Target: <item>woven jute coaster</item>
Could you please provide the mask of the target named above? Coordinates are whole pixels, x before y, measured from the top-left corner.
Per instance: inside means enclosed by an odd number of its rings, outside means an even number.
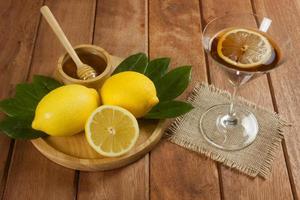
[[[259,132],[254,142],[243,150],[231,151],[222,150],[213,146],[206,141],[202,135],[199,126],[200,117],[206,110],[215,105],[229,103],[230,93],[226,92],[206,83],[198,83],[190,95],[188,100],[195,108],[190,112],[180,117],[176,118],[166,131],[170,141],[183,147],[202,154],[231,168],[234,168],[252,177],[254,177],[258,175],[267,178],[271,170],[273,160],[278,151],[282,138],[283,140],[282,128],[289,125],[285,121],[280,118],[278,114],[271,112],[248,101],[240,97],[235,100],[237,104],[246,108],[250,111],[253,112],[257,119],[259,124]]]

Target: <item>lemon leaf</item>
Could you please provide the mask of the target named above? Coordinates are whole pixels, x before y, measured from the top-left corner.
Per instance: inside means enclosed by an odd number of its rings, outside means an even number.
[[[4,112],[7,115],[11,117],[17,117],[22,119],[26,119],[28,118],[33,119],[34,115],[34,108],[26,106],[22,101],[21,99],[11,98],[7,98],[9,99],[2,100],[0,103],[0,111]]]
[[[39,75],[35,75],[33,78],[33,82],[35,86],[43,87],[44,89],[39,93],[47,94],[48,92],[53,90],[61,86],[62,86],[62,84],[56,80],[50,77]]]
[[[144,117],[144,118],[151,119],[161,119],[172,118],[177,117],[188,112],[193,109],[193,106],[189,103],[181,101],[171,100],[173,101],[170,101],[160,102],[149,111]]]
[[[41,133],[31,129],[31,124],[35,114],[35,110],[38,103],[42,98],[52,90],[62,85],[62,84],[55,80],[49,77],[38,75],[34,75],[32,83],[21,83],[16,86],[16,92],[14,97],[6,99],[0,101],[0,110],[9,116],[0,122],[0,129],[9,136],[15,138],[33,138],[40,137]],[[24,131],[23,136],[21,131]],[[15,124],[15,128],[12,126]]]
[[[22,105],[31,108],[35,108],[35,107],[39,101],[40,100],[36,91],[32,84],[24,83],[22,84],[18,84],[16,87],[16,93],[14,99],[16,99],[21,103],[22,101]]]
[[[156,85],[157,95],[160,101],[162,102],[171,100],[179,96],[187,87],[190,81],[191,77],[191,66],[181,66],[170,71],[160,79],[157,81]]]
[[[16,93],[14,98],[5,99],[0,102],[0,110],[2,111],[9,116],[14,117],[16,117],[24,119],[29,118],[33,118],[34,114],[35,108],[39,100],[36,95],[35,91],[31,84],[24,83],[22,84],[18,84],[16,87]]]
[[[55,80],[49,77],[37,75],[35,75],[32,83],[21,83],[16,86],[16,92],[15,97],[6,99],[0,101],[0,110],[9,116],[14,117],[20,118],[22,119],[33,118],[34,116],[35,109],[39,101],[48,93],[52,90],[62,85],[62,84]]]
[[[7,117],[1,121],[0,124],[0,130],[8,136],[15,139],[33,139],[46,136],[46,134],[40,131],[34,130],[31,127],[31,120],[29,119],[22,119],[11,117]]]
[[[148,58],[146,54],[144,53],[138,53],[133,55],[132,55],[127,58],[121,62],[118,66],[114,71],[112,75],[125,71],[135,71],[144,74],[144,71],[145,73],[148,62]]]
[[[164,75],[165,75],[169,66],[170,60],[170,58],[156,58],[158,59],[154,59],[149,62],[147,68],[145,72],[145,75],[149,78],[155,83]]]

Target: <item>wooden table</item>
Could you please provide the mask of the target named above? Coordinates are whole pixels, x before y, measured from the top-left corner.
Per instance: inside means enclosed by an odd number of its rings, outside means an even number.
[[[300,118],[300,33],[300,0],[199,0],[81,0],[0,0],[0,61],[1,99],[13,95],[13,89],[17,83],[29,80],[35,74],[51,74],[56,66],[58,58],[64,51],[47,24],[41,17],[38,9],[44,4],[48,5],[60,23],[73,44],[91,43],[101,46],[112,54],[123,57],[136,52],[146,52],[151,58],[167,56],[172,57],[172,67],[187,64],[193,64],[193,84],[197,81],[207,81],[225,89],[230,87],[204,53],[200,40],[203,28],[208,21],[214,17],[230,12],[258,12],[286,25],[278,28],[276,34],[287,32],[294,42],[289,60],[281,67],[270,74],[255,80],[244,87],[239,94],[279,114],[295,124],[285,131],[285,139],[274,162],[272,173],[266,181],[261,178],[251,179],[204,157],[163,140],[157,146],[154,150],[135,163],[120,169],[104,172],[93,173],[70,170],[53,163],[40,154],[29,141],[14,141],[0,133],[0,198],[7,200],[22,199],[48,199],[59,200],[78,199],[82,200],[93,199],[139,200],[148,199],[168,200],[205,199],[225,199],[229,200],[242,199],[273,199],[287,200],[300,198],[300,126],[297,122]]]

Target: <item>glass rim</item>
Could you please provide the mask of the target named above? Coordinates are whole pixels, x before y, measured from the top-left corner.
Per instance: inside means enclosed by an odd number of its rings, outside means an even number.
[[[215,17],[206,24],[202,32],[203,33],[205,33],[209,25],[215,21],[222,18],[227,17],[233,16],[244,15],[244,16],[249,15],[255,17],[260,17],[258,18],[262,17],[262,16],[255,13],[247,12],[230,12],[232,13],[228,13],[217,17]],[[202,38],[203,40],[203,35],[205,34],[202,34]]]
[[[211,24],[218,20],[226,17],[237,16],[251,16],[255,18],[257,27],[258,29],[259,24],[257,23],[257,19],[259,18],[263,18],[263,16],[259,14],[248,12],[231,12],[217,17],[215,17],[206,24],[202,32],[201,41],[203,46],[204,42],[204,36],[207,29]],[[243,70],[236,70],[226,66],[221,65],[221,67],[223,67],[227,69],[227,70],[234,71],[240,71],[244,73],[251,74],[264,74],[269,72],[272,71],[278,67],[282,64],[284,63],[285,59],[283,58],[279,63],[277,66],[272,69],[271,69],[264,71],[252,71],[254,72]],[[206,53],[207,53],[206,49],[203,47],[204,48],[205,52]]]

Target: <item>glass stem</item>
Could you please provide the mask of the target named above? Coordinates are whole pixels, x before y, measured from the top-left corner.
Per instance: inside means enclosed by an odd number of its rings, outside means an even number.
[[[230,102],[229,115],[230,117],[235,118],[235,100],[238,88],[238,86],[234,86],[233,88],[233,92],[231,96]]]

